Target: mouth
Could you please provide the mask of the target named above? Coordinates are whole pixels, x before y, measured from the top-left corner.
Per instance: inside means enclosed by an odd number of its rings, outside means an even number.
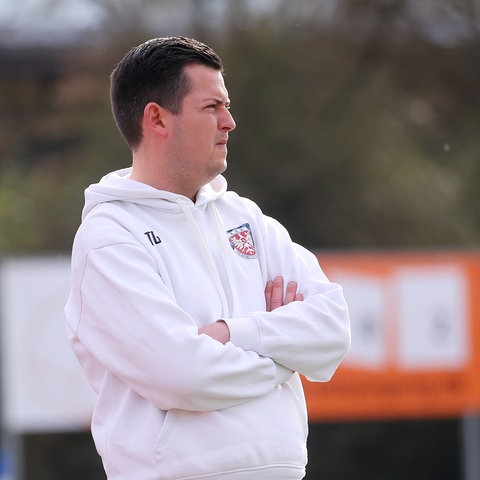
[[[218,146],[225,146],[226,148],[228,141],[228,137],[224,138],[223,138],[219,140],[216,144]]]

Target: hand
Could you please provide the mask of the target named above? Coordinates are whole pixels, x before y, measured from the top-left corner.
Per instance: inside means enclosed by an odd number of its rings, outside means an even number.
[[[265,288],[266,310],[270,312],[293,301],[303,301],[304,297],[301,293],[297,293],[297,281],[289,281],[286,288],[285,297],[283,297],[284,281],[282,276],[276,276],[273,281],[268,281]]]
[[[213,323],[207,325],[203,327],[198,330],[198,334],[205,334],[218,341],[224,344],[230,340],[230,331],[227,324],[224,321],[220,320]]]
[[[265,288],[266,310],[270,312],[279,307],[287,304],[293,301],[303,301],[304,297],[301,293],[297,293],[297,281],[292,281],[288,282],[285,294],[283,298],[284,281],[282,276],[276,276],[273,281],[268,281]],[[224,344],[230,341],[230,331],[227,324],[222,319],[198,329],[198,334],[204,334]]]

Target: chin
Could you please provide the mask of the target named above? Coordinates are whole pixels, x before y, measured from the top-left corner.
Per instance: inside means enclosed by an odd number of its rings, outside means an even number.
[[[216,175],[221,174],[225,172],[227,168],[227,162],[226,158],[223,159],[218,162],[218,164],[216,170]]]

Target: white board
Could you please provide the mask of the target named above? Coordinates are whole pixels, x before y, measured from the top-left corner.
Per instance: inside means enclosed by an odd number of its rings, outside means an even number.
[[[20,433],[27,432],[88,429],[94,404],[94,395],[70,347],[64,323],[63,310],[68,296],[70,280],[70,261],[65,256],[10,258],[0,263],[0,307],[2,362],[2,417],[4,426],[9,432]]]

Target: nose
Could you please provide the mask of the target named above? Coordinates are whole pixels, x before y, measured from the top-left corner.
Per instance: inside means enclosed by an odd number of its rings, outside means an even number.
[[[224,113],[220,121],[220,129],[222,130],[231,131],[235,129],[236,125],[236,124],[232,115],[230,111],[227,107],[224,107],[223,111]]]

